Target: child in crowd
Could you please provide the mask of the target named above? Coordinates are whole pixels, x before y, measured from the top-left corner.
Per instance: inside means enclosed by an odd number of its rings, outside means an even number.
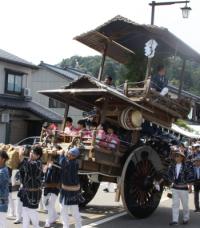
[[[98,126],[96,122],[91,122],[90,125],[90,130],[97,130],[97,126]]]
[[[97,145],[105,147],[106,145],[105,138],[106,140],[105,126],[102,124],[101,124],[97,127],[96,142]]]
[[[77,129],[72,125],[73,123],[73,119],[71,117],[67,117],[66,121],[66,125],[64,131],[64,133],[68,135],[68,136],[72,136],[76,135],[77,131]]]
[[[3,228],[7,228],[6,215],[8,209],[8,205],[9,187],[9,174],[8,169],[6,166],[6,162],[9,158],[7,154],[4,150],[0,150],[0,227]]]
[[[120,142],[120,141],[118,137],[114,132],[114,128],[112,126],[108,126],[107,131],[106,137],[106,141],[108,145],[108,148],[112,149],[116,149]]]
[[[80,135],[82,139],[86,138],[85,139],[93,137],[92,136],[92,135],[91,131],[86,129],[86,121],[84,120],[79,120],[77,123],[77,135]]]
[[[113,149],[115,150],[119,144],[120,142],[119,138],[118,137],[114,132],[114,128],[111,126],[107,126],[107,130],[106,132],[108,133],[105,133],[105,132],[103,128],[103,127],[98,130],[97,133],[97,137],[96,135],[97,141],[96,139],[97,145],[98,145],[102,147],[104,147],[108,149]]]

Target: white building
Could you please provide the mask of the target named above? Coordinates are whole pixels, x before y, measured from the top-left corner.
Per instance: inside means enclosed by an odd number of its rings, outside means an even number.
[[[27,61],[5,51],[0,49],[0,142],[15,143],[20,140],[26,137],[40,134],[41,126],[44,121],[52,122],[56,122],[60,123],[62,120],[62,116],[44,107],[36,102],[32,101],[31,94],[33,95],[34,93],[31,89],[32,78],[35,72],[39,71],[39,67]]]
[[[32,97],[34,101],[47,108],[49,108],[53,111],[64,116],[65,104],[43,95],[37,92],[38,91],[43,90],[58,89],[63,87],[67,85],[74,80],[78,79],[79,77],[83,75],[83,73],[79,70],[68,67],[64,69],[61,68],[56,66],[41,62],[39,66],[38,65],[39,69],[33,72],[32,77],[31,85]],[[70,106],[68,116],[72,117],[75,124],[81,117],[82,119],[82,112]]]

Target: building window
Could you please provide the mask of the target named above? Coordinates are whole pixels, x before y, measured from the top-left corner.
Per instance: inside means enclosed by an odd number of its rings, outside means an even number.
[[[49,108],[65,108],[65,104],[59,101],[52,98],[49,98]]]
[[[6,74],[5,89],[5,93],[17,94],[21,94],[22,92],[22,87],[23,73],[13,72],[15,71],[6,70]]]

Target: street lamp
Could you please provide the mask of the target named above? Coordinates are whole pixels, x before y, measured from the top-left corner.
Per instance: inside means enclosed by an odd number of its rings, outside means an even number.
[[[154,20],[155,10],[155,6],[171,5],[176,4],[181,4],[185,3],[186,4],[184,8],[183,6],[182,9],[181,7],[182,13],[183,18],[187,18],[189,17],[189,13],[191,10],[191,8],[187,6],[187,3],[191,2],[189,1],[180,1],[164,2],[157,2],[153,1],[150,3],[148,4],[152,7],[151,16],[151,25],[154,25]]]
[[[182,13],[183,18],[188,18],[189,16],[189,14],[191,10],[191,8],[187,6],[187,2],[184,8],[183,6],[182,9],[181,7]]]

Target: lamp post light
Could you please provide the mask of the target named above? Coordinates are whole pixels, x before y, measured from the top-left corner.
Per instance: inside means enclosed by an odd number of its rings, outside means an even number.
[[[191,8],[187,6],[187,2],[184,8],[183,6],[182,9],[181,7],[182,13],[183,18],[188,18],[191,10],[193,10]]]
[[[181,4],[185,3],[186,4],[184,8],[183,6],[182,9],[181,7],[182,13],[183,18],[188,18],[189,16],[189,14],[191,10],[191,8],[187,6],[187,3],[191,2],[189,1],[180,1],[164,2],[157,2],[153,1],[150,3],[148,4],[152,7],[151,16],[151,25],[154,25],[155,8],[155,6],[173,5],[174,4]]]

